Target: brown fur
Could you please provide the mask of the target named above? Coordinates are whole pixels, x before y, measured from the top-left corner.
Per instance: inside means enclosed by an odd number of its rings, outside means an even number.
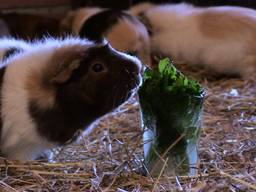
[[[80,60],[84,55],[84,53],[86,49],[85,47],[80,46],[76,45],[78,46],[68,47],[63,47],[57,50],[54,54],[51,63],[55,66],[46,70],[51,70],[52,71],[47,71],[46,74],[50,75],[50,83],[62,83],[69,79],[70,75],[71,75],[72,71],[79,67]]]
[[[202,33],[206,36],[211,37],[209,38],[224,39],[230,39],[234,40],[235,37],[239,36],[244,35],[245,38],[249,36],[252,36],[252,32],[253,30],[256,35],[256,19],[243,15],[238,12],[218,12],[214,10],[210,9],[208,11],[202,12],[202,13],[198,15],[199,19],[199,27]],[[254,34],[253,36],[256,38]]]
[[[78,35],[81,27],[84,22],[90,15],[95,13],[101,10],[99,9],[101,8],[91,8],[94,10],[91,12],[89,12],[86,7],[85,9],[81,8],[83,9],[79,9],[76,11],[71,11],[66,18],[64,18],[61,25],[65,24],[66,22],[66,27],[68,27],[70,31],[71,31],[75,34]]]
[[[81,27],[87,17],[87,13],[83,10],[79,11],[76,15],[74,12],[72,16],[72,12],[71,15],[72,25],[72,29],[75,33],[76,35],[79,34],[80,27]]]
[[[138,52],[139,54],[138,56],[142,59],[143,59],[144,64],[147,64],[148,66],[152,65],[149,57],[150,53],[149,46],[150,48],[149,41],[149,37],[147,32],[143,26],[139,22],[133,23],[130,22],[124,19],[123,22],[119,22],[119,25],[114,26],[111,31],[112,32],[108,34],[107,38],[113,47],[118,50],[123,52],[132,51],[132,50]],[[134,24],[135,24],[139,27],[138,28],[134,28]],[[139,45],[138,42],[142,42]]]
[[[138,40],[139,38],[139,34],[134,30],[132,25],[124,20],[127,23],[125,24],[121,22],[120,23],[120,24],[113,27],[112,31],[113,32],[108,35],[108,39],[111,43],[111,45],[120,51],[128,51],[126,50],[130,47],[134,47],[135,43],[137,43],[133,40]],[[125,38],[125,42],[124,40]]]
[[[60,23],[60,32],[61,34],[68,33],[72,31],[72,24],[75,16],[75,12],[74,11],[70,11]]]
[[[139,58],[143,60],[144,64],[151,65],[150,52],[149,37],[148,32],[144,25],[140,21],[135,18],[131,16],[127,16],[125,17],[119,18],[118,24],[113,25],[113,28],[105,29],[103,34],[106,39],[110,42],[111,46],[119,51],[132,53],[133,52],[138,53]],[[93,15],[96,15],[105,9],[96,8],[94,7],[92,8],[84,8],[69,12],[67,16],[62,20],[61,25],[62,31],[67,31],[72,32],[77,35],[80,33],[81,28],[86,21]]]
[[[59,49],[54,53],[52,58],[49,64],[52,66],[47,66],[41,71],[35,71],[31,72],[26,84],[27,88],[30,98],[37,103],[40,107],[44,109],[50,108],[54,105],[56,90],[54,85],[62,83],[68,80],[73,70],[74,70],[78,67],[80,62],[80,58],[82,58],[85,48],[77,45],[72,47],[63,47]]]

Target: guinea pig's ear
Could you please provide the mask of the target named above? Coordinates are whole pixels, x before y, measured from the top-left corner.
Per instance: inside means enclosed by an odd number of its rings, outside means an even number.
[[[57,50],[54,54],[52,59],[53,67],[53,72],[51,76],[50,82],[56,84],[64,83],[64,82],[68,81],[71,76],[76,69],[80,66],[81,60],[85,55],[85,48],[80,46],[70,46],[66,47],[63,47]]]

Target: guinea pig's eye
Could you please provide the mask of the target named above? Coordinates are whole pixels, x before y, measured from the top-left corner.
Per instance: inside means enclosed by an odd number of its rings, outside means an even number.
[[[103,64],[99,63],[94,63],[91,68],[93,72],[98,73],[99,73],[105,70],[105,66]]]

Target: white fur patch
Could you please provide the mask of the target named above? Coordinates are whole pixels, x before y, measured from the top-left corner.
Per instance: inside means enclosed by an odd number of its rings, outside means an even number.
[[[6,52],[7,51],[12,48],[15,48],[24,50],[29,48],[29,43],[25,42],[25,41],[12,38],[0,38],[0,60],[1,62]]]

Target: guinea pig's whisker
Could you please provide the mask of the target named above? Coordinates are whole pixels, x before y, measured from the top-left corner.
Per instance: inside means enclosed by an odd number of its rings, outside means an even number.
[[[124,98],[125,98],[125,101],[129,99],[130,93],[129,91],[128,94],[127,92]]]
[[[127,100],[129,93],[128,91],[128,93],[124,94],[122,100],[125,101]]]
[[[113,98],[111,98],[112,100],[112,108],[114,108],[115,104],[115,98],[117,86],[114,86],[113,91]]]
[[[128,99],[129,95],[130,92],[125,92],[122,97],[121,100],[122,101],[124,102],[125,101]],[[129,87],[127,83],[125,86],[128,90]]]
[[[119,88],[117,85],[114,87],[114,90],[113,99],[112,108],[115,108],[117,100],[118,100],[118,96]]]

